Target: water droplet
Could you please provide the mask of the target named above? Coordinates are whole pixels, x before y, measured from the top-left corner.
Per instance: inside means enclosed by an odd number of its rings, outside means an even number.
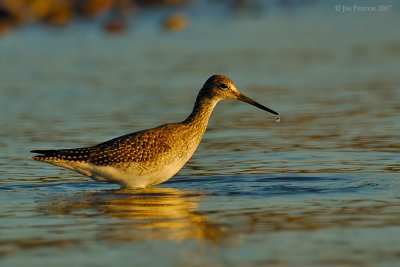
[[[275,118],[275,122],[278,123],[280,123],[280,117],[278,114]]]

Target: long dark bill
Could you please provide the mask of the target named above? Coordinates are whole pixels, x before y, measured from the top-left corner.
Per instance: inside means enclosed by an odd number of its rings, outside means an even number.
[[[264,106],[253,100],[242,94],[238,94],[240,95],[236,98],[239,100],[245,102],[261,109],[269,112],[276,115],[280,115],[277,112]]]

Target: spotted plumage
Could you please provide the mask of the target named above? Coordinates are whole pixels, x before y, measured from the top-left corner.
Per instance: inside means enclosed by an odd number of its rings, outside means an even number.
[[[49,163],[75,171],[99,181],[118,183],[124,187],[142,188],[166,181],[178,172],[194,153],[200,142],[206,129],[209,118],[216,104],[223,99],[238,99],[277,115],[277,113],[241,94],[229,77],[221,75],[213,75],[204,84],[197,97],[192,113],[183,122],[162,125],[158,127],[125,135],[94,146],[72,149],[46,150],[32,150],[39,155],[32,156],[35,160]]]

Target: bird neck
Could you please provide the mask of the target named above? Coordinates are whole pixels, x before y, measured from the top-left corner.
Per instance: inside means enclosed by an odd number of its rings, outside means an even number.
[[[189,124],[194,126],[203,128],[205,130],[207,126],[210,117],[216,105],[220,100],[220,99],[204,97],[200,93],[197,98],[192,112],[191,113],[184,122],[185,124]]]

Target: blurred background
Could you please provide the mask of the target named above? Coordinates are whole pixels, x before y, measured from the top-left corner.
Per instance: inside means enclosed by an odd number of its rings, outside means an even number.
[[[33,23],[42,23],[48,26],[57,27],[65,26],[77,20],[81,20],[100,23],[102,28],[106,31],[112,33],[121,33],[132,27],[132,20],[136,20],[140,23],[139,17],[145,13],[155,14],[165,13],[160,26],[169,31],[181,31],[187,28],[190,21],[190,17],[196,13],[196,16],[213,14],[219,16],[222,9],[226,12],[239,14],[250,13],[260,15],[269,9],[274,9],[278,8],[289,9],[301,6],[318,3],[318,0],[273,0],[269,1],[257,0],[3,0],[0,1],[1,21],[0,28],[2,32],[6,32],[14,28]]]
[[[398,1],[235,0],[0,0],[0,266],[110,266],[133,266],[398,266],[400,259],[400,182],[400,118],[400,14]],[[93,145],[124,134],[185,119],[192,109],[196,95],[207,78],[217,72],[230,76],[243,93],[281,114],[281,123],[276,124],[272,115],[240,102],[224,100],[216,106],[203,141],[192,159],[174,178],[156,187],[144,190],[120,190],[117,185],[99,183],[70,171],[32,161],[29,151],[34,149],[67,148]]]

